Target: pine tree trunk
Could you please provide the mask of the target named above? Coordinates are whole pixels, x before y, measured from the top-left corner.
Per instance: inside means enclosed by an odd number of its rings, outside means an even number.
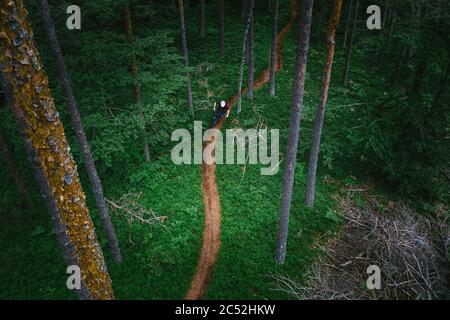
[[[50,46],[57,64],[58,72],[64,95],[71,119],[82,154],[84,162],[90,181],[103,227],[107,235],[110,249],[115,262],[119,263],[123,262],[117,238],[105,201],[101,182],[96,169],[90,148],[82,123],[73,89],[71,85],[68,72],[50,12],[47,0],[39,0],[41,14],[48,37]]]
[[[308,49],[311,30],[311,24],[313,4],[313,0],[302,0],[300,12],[300,25],[297,48],[296,62],[292,92],[292,102],[290,114],[287,149],[285,159],[285,168],[282,191],[280,215],[280,224],[277,253],[277,263],[281,264],[285,261],[289,219],[295,171],[301,119],[301,114],[303,106],[304,90]]]
[[[185,73],[186,89],[188,106],[191,111],[192,116],[194,119],[194,114],[192,94],[190,75],[189,71],[189,67],[188,50],[187,45],[185,25],[184,10],[183,0],[178,0],[178,4],[180,21],[180,25],[181,41],[184,59]]]
[[[224,58],[225,52],[225,44],[224,21],[224,0],[219,0],[219,19],[220,39],[220,57],[223,58]]]
[[[358,19],[359,0],[356,0],[355,11],[353,20],[353,24],[348,41],[348,42],[345,53],[345,63],[344,70],[343,85],[346,86],[348,81],[349,75],[350,60],[355,31],[356,27],[357,17]]]
[[[205,36],[205,0],[200,0],[200,35],[203,39]]]
[[[145,118],[142,108],[141,89],[141,85],[138,79],[137,62],[136,51],[135,53],[134,46],[133,33],[132,26],[131,15],[128,1],[125,1],[123,9],[123,15],[125,28],[125,32],[128,44],[131,46],[131,62],[130,71],[132,76],[135,83],[134,88],[134,93],[135,103],[138,109],[138,112],[142,119],[146,119]],[[144,128],[142,133],[143,149],[144,158],[146,162],[150,162],[150,157],[149,148],[146,136],[146,129]]]
[[[279,4],[279,0],[275,0],[275,3],[273,9],[272,33],[271,43],[270,58],[269,84],[269,92],[271,96],[275,96],[276,71],[276,42],[278,31],[278,16]]]
[[[248,57],[249,61],[248,70],[248,86],[247,97],[251,100],[253,100],[254,86],[254,68],[255,62],[254,39],[254,7],[253,10],[249,11],[250,17],[250,21],[251,19],[250,25],[248,41],[248,47],[249,53]],[[250,0],[253,1],[254,3],[254,0]]]
[[[41,192],[48,205],[53,220],[55,232],[66,264],[80,266],[82,289],[76,290],[79,297],[83,299],[114,299],[111,282],[104,259],[86,203],[85,195],[80,183],[76,165],[74,161],[64,132],[64,128],[50,92],[48,80],[43,68],[38,51],[22,0],[0,1],[0,31],[0,61],[3,86],[20,132],[23,137],[30,162],[32,163]]]
[[[248,35],[245,45],[246,45],[245,52],[245,64],[249,65],[249,37]],[[244,0],[245,4],[245,8],[244,21],[247,21],[249,17],[249,13],[250,1],[252,0]],[[250,33],[250,28],[249,31]]]
[[[344,34],[344,38],[343,42],[344,48],[347,48],[347,42],[350,25],[352,14],[353,4],[354,0],[350,0],[350,1],[347,12],[347,18],[345,30]]]
[[[247,20],[244,33],[244,40],[242,50],[241,62],[239,74],[239,79],[237,95],[237,113],[241,113],[241,102],[243,79],[244,67],[246,55],[246,47],[251,21],[251,17],[254,7],[254,0],[247,0],[250,4],[248,10],[249,10],[249,14],[245,15],[247,16]]]
[[[320,100],[317,109],[313,132],[313,139],[309,163],[308,181],[307,188],[306,203],[308,207],[312,207],[314,200],[315,187],[317,167],[321,136],[325,112],[325,108],[328,97],[328,93],[331,77],[332,66],[334,57],[335,47],[335,39],[336,29],[339,22],[342,4],[342,0],[335,0],[334,3],[333,13],[328,25],[327,36],[327,52],[321,89]]]
[[[33,203],[30,196],[28,189],[25,185],[23,177],[18,168],[16,162],[12,153],[8,142],[0,127],[0,153],[4,159],[6,166],[6,168],[13,178],[17,189],[20,195],[20,199],[26,209],[33,209]]]

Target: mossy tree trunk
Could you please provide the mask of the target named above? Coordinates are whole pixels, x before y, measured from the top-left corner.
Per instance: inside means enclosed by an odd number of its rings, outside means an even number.
[[[50,92],[48,78],[44,71],[30,24],[27,19],[27,12],[21,0],[0,0],[0,64],[3,86],[20,132],[23,137],[30,162],[32,163],[41,192],[48,205],[53,221],[55,231],[66,265],[79,265],[81,272],[81,289],[76,291],[81,299],[114,299],[111,282],[104,259],[86,203],[85,195],[80,183],[76,166],[64,133],[64,129]]]
[[[120,249],[114,227],[109,214],[104,197],[101,181],[96,169],[88,141],[84,130],[79,112],[77,103],[68,72],[50,12],[47,0],[40,0],[39,2],[42,17],[49,41],[50,46],[52,51],[58,68],[58,72],[64,95],[71,119],[82,154],[86,170],[88,174],[96,201],[103,227],[107,235],[109,245],[113,258],[116,263],[122,263],[122,258]]]

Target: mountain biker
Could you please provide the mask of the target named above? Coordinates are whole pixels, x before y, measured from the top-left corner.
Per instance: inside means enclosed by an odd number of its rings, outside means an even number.
[[[215,102],[214,105],[215,117],[214,115],[213,121],[211,125],[211,128],[214,128],[217,123],[219,119],[223,118],[225,115],[226,119],[229,115],[230,111],[229,105],[226,103],[227,102],[222,100],[220,103]]]

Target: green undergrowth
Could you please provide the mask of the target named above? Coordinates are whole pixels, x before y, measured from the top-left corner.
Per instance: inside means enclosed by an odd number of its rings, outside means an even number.
[[[325,125],[318,176],[315,206],[307,209],[304,203],[308,157],[311,140],[311,129],[320,88],[325,45],[313,41],[310,48],[300,143],[292,206],[286,264],[280,266],[275,263],[283,163],[278,173],[272,176],[261,176],[259,165],[218,165],[217,180],[221,199],[222,217],[222,244],[206,299],[284,299],[289,297],[276,289],[276,284],[270,275],[281,274],[300,280],[304,271],[319,253],[313,244],[335,233],[343,220],[335,199],[341,187],[326,177],[357,183],[352,175],[364,177],[364,172],[353,171],[351,160],[339,161],[345,151],[341,143],[340,118],[351,116],[351,111],[341,106],[364,102],[366,93],[361,90],[371,79],[358,59],[358,46],[356,46],[351,74],[358,81],[351,82],[349,89],[342,88],[339,81],[343,66],[342,49],[338,48]],[[173,165],[170,158],[170,142],[156,151],[157,156],[149,164],[114,162],[110,168],[100,170],[106,196],[114,201],[124,194],[141,192],[140,203],[166,219],[151,225],[134,222],[130,225],[122,215],[111,214],[125,261],[119,266],[112,262],[83,167],[79,164],[83,185],[87,191],[89,204],[113,283],[116,299],[182,299],[187,291],[197,265],[203,230],[203,200],[201,190],[201,169],[199,165]],[[12,298],[25,299],[72,299],[76,297],[65,287],[66,273],[47,211],[39,196],[33,196],[38,207],[30,213],[19,209],[11,181],[2,162],[0,162],[0,299]],[[217,22],[212,12],[208,14],[206,41],[198,37],[196,12],[193,8],[186,13],[196,119],[203,120],[203,128],[207,127],[212,116],[212,101],[229,98],[237,91],[243,26],[240,15],[226,17],[226,50],[224,59],[219,59]],[[252,103],[243,96],[242,114],[237,115],[234,110],[225,127],[257,128],[260,124],[280,131],[281,160],[283,159],[287,134],[296,41],[292,30],[287,36],[283,45],[283,68],[277,75],[277,93],[275,97],[269,97],[267,85],[256,92]],[[267,67],[271,28],[269,15],[262,15],[256,21],[256,76]],[[20,162],[27,177],[32,175],[19,144],[16,140]],[[287,4],[281,8],[280,28],[289,18],[289,8]],[[184,106],[184,87],[180,91],[180,108]],[[138,33],[146,29],[144,24],[136,27]],[[37,193],[31,178],[26,182]],[[75,148],[77,162],[81,158]],[[68,138],[74,144],[73,135]]]

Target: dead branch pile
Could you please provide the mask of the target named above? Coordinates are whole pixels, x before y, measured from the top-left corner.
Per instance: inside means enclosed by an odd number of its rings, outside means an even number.
[[[392,202],[383,205],[379,198],[368,193],[367,189],[347,189],[347,196],[336,198],[344,212],[345,223],[337,236],[320,247],[324,253],[310,268],[303,285],[287,277],[278,275],[273,277],[278,281],[279,289],[288,293],[299,299],[439,299],[445,294],[448,263],[446,255],[448,237],[449,225],[441,220],[432,223],[427,219],[414,213],[407,206]],[[368,277],[367,268],[371,265],[377,265],[381,271],[381,289],[369,290],[366,284]],[[357,193],[368,202],[362,209],[355,204],[353,196]]]

